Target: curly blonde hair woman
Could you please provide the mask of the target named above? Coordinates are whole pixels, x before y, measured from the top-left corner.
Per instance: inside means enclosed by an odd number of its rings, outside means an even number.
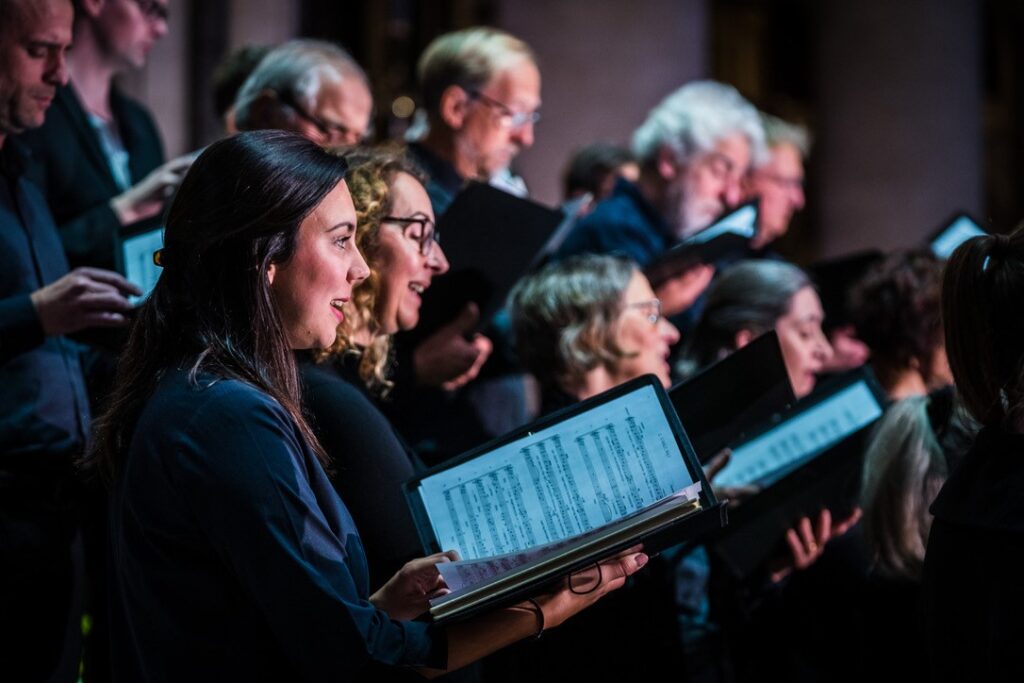
[[[392,385],[388,377],[391,354],[391,335],[401,330],[411,329],[418,321],[421,293],[429,286],[431,278],[446,271],[449,265],[439,245],[429,202],[419,201],[425,179],[421,171],[398,150],[384,149],[372,151],[361,150],[344,154],[352,169],[346,179],[356,208],[359,230],[356,242],[371,268],[371,274],[354,292],[344,321],[339,325],[337,342],[320,354],[321,361],[332,355],[354,354],[358,356],[358,374],[369,389],[379,395],[385,395]]]

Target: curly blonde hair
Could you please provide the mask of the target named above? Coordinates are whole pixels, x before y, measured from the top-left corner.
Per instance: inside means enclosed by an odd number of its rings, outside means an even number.
[[[392,186],[397,173],[407,173],[425,185],[426,175],[397,147],[383,147],[375,149],[343,149],[334,152],[347,160],[350,170],[345,178],[356,209],[357,221],[356,244],[370,267],[370,275],[354,289],[346,318],[338,327],[338,335],[334,344],[318,354],[318,362],[349,354],[359,356],[357,372],[369,389],[381,396],[385,396],[393,385],[388,376],[392,365],[391,336],[382,330],[377,309],[381,278],[378,268],[380,257],[380,227],[382,218],[390,214],[393,205]],[[365,332],[371,340],[364,347],[355,341]]]

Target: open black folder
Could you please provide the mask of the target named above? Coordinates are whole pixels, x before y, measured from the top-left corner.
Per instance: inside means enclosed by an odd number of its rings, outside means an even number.
[[[715,478],[715,486],[757,485],[763,490],[730,511],[730,525],[715,544],[715,550],[738,576],[747,576],[754,572],[777,547],[786,531],[803,515],[814,519],[823,508],[828,508],[837,520],[849,514],[857,504],[866,436],[886,407],[887,399],[870,370],[866,367],[823,380],[813,394],[797,402],[790,410],[766,423],[745,442],[734,446],[731,461]]]
[[[706,463],[723,448],[745,442],[751,430],[760,429],[788,409],[796,402],[776,333],[770,330],[750,343],[669,390],[669,396],[701,462]]]
[[[407,497],[426,552],[457,549],[463,561],[438,565],[453,592],[432,602],[431,614],[437,622],[459,619],[525,598],[553,582],[641,541],[649,554],[720,528],[726,523],[725,508],[714,498],[682,427],[657,378],[649,374],[546,417],[476,449],[407,483]]]
[[[547,248],[547,244],[565,218],[563,212],[516,196],[482,183],[470,182],[456,197],[447,211],[438,218],[438,234],[450,267],[449,272],[436,278],[424,294],[419,323],[412,336],[416,339],[424,338],[455,318],[470,301],[479,307],[481,331],[504,304],[509,291],[520,278],[540,261]]]
[[[947,259],[957,247],[965,241],[971,238],[989,234],[968,213],[960,211],[956,213],[929,236],[928,242],[934,254],[942,259]]]
[[[644,268],[644,273],[654,288],[700,263],[710,264],[734,252],[743,250],[757,232],[758,210],[756,200],[731,210],[706,227],[677,244]]]

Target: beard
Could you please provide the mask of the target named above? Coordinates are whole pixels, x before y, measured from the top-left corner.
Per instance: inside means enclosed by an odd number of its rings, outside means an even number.
[[[696,192],[688,191],[686,187],[674,186],[669,198],[671,209],[670,213],[673,231],[678,239],[685,239],[706,227],[719,216],[723,209],[721,201],[717,198],[705,198],[698,196]]]

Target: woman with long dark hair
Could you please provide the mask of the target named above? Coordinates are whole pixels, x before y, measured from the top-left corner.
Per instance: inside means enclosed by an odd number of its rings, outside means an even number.
[[[1024,680],[1024,660],[1020,655],[1020,622],[1024,607],[1024,333],[1021,298],[1024,293],[1024,227],[1007,236],[997,235],[974,238],[961,245],[949,258],[943,280],[942,309],[949,365],[963,404],[982,427],[964,460],[952,471],[931,507],[933,518],[924,562],[922,584],[927,647],[933,680]]]
[[[354,286],[369,272],[355,245],[356,216],[345,180],[346,162],[291,134],[265,130],[239,135],[210,145],[190,169],[170,208],[161,260],[165,270],[134,324],[110,407],[99,423],[96,444],[85,464],[111,483],[110,532],[111,618],[114,673],[121,680],[346,680],[365,678],[379,665],[412,667],[426,674],[455,668],[567,618],[617,586],[647,560],[636,548],[604,563],[602,583],[589,595],[576,595],[566,587],[527,602],[445,628],[409,620],[426,610],[428,598],[445,589],[434,564],[452,557],[450,552],[410,562],[375,594],[369,594],[366,559],[355,527],[322,468],[323,452],[303,416],[294,350],[331,345]]]

